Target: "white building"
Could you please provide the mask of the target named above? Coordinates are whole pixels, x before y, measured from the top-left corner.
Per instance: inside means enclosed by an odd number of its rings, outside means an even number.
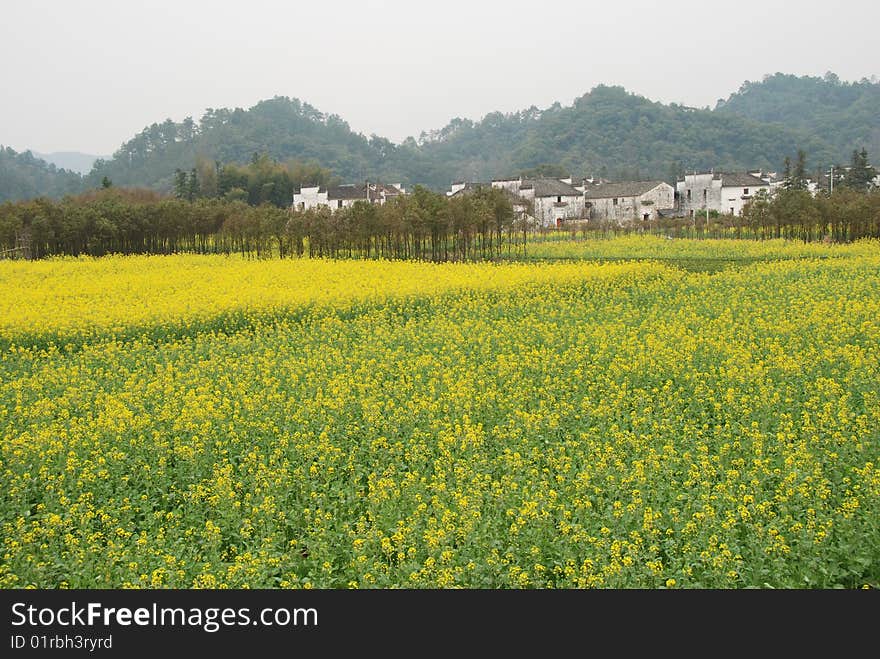
[[[675,189],[670,185],[662,181],[640,181],[636,182],[604,183],[594,184],[586,183],[584,187],[584,195],[587,214],[591,221],[616,223],[621,226],[634,221],[649,221],[658,219],[660,212],[673,210],[675,203]]]
[[[395,197],[405,194],[405,190],[401,184],[392,184],[372,183],[368,182],[362,185],[354,184],[348,184],[326,187],[316,186],[308,187],[304,186],[293,195],[293,209],[298,210],[305,210],[322,206],[326,206],[333,210],[349,207],[358,201],[362,201],[380,205]]]
[[[679,197],[680,208],[687,215],[692,216],[699,212],[714,211],[721,214],[741,215],[743,207],[760,189],[770,193],[771,185],[766,181],[750,173],[731,173],[710,172],[688,174],[684,175],[684,180],[678,181],[676,187]]]
[[[571,179],[564,180],[549,178],[526,179],[520,178],[494,179],[491,186],[507,190],[531,203],[533,207],[533,215],[539,227],[561,227],[566,221],[585,219],[584,202],[583,193],[571,185]]]

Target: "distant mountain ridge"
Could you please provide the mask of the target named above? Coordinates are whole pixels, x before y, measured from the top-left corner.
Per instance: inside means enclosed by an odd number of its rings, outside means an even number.
[[[59,152],[45,153],[32,152],[34,156],[54,165],[59,168],[84,174],[89,173],[98,159],[106,156],[93,155],[75,151],[63,151]]]
[[[59,168],[37,157],[30,151],[19,153],[11,148],[0,145],[0,202],[27,199],[41,196],[59,197],[80,192],[83,188],[83,179],[78,173]]]
[[[832,73],[822,78],[777,74],[746,84],[711,110],[654,102],[618,87],[598,86],[566,107],[558,103],[544,109],[533,107],[514,113],[492,112],[478,121],[456,118],[443,127],[395,144],[385,138],[355,133],[340,116],[325,113],[298,99],[279,96],[258,103],[249,109],[208,109],[198,122],[189,117],[178,123],[169,119],[146,127],[108,158],[98,159],[83,180],[84,187],[98,187],[105,176],[115,185],[151,187],[170,192],[175,170],[189,171],[199,158],[222,163],[247,163],[259,152],[281,161],[316,162],[344,181],[380,180],[445,189],[452,180],[486,180],[531,171],[565,171],[577,176],[594,174],[617,180],[662,179],[669,181],[686,170],[715,168],[727,170],[780,169],[785,158],[794,157],[798,149],[806,150],[810,170],[836,163],[848,163],[852,149],[864,147],[880,161],[880,83],[870,80],[844,84]]]

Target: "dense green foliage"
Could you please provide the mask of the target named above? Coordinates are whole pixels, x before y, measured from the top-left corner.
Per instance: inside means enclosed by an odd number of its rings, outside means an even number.
[[[223,199],[229,201],[244,201],[255,206],[266,203],[281,208],[289,208],[295,190],[304,185],[319,185],[324,186],[336,183],[337,179],[327,170],[314,163],[291,162],[283,163],[270,159],[267,154],[254,154],[247,166],[234,163],[221,164],[217,161],[211,162],[199,157],[195,168],[187,172],[177,168],[174,179],[174,194],[177,198],[192,201],[196,199]]]
[[[722,115],[733,115],[769,124],[783,124],[789,128],[819,137],[833,147],[833,153],[840,162],[846,162],[851,151],[865,147],[873,153],[880,152],[880,83],[867,80],[849,83],[843,82],[831,72],[822,77],[798,76],[777,73],[766,77],[760,82],[747,82],[726,100],[719,100],[715,110]]]
[[[781,168],[785,156],[803,148],[809,156],[809,167],[848,160],[853,141],[870,145],[878,126],[876,104],[869,112],[832,104],[815,126],[803,118],[780,125],[773,114],[751,113],[751,98],[764,99],[763,84],[772,88],[778,81],[772,77],[764,83],[751,83],[716,111],[655,103],[617,87],[598,86],[568,106],[557,104],[543,110],[533,107],[513,114],[491,113],[479,121],[457,118],[442,129],[421,134],[398,145],[375,135],[370,138],[354,133],[339,116],[324,114],[297,99],[278,97],[259,103],[249,110],[209,110],[198,123],[189,118],[180,123],[153,124],[121,147],[110,161],[99,161],[89,180],[96,184],[104,174],[118,184],[141,184],[171,191],[175,169],[190,171],[199,156],[224,163],[249,161],[255,152],[267,152],[274,160],[316,161],[343,180],[381,179],[444,189],[453,179],[484,180],[531,170],[562,170],[579,175],[603,175],[615,179],[670,178],[686,169],[722,169]],[[828,126],[839,120],[851,126],[845,141],[829,135]],[[803,91],[802,104],[815,105],[815,94],[807,77],[796,86]],[[836,83],[842,89],[865,88],[876,94],[877,85],[862,83],[848,86]]]
[[[57,197],[78,192],[82,189],[82,178],[78,173],[58,168],[36,157],[29,151],[19,153],[8,147],[0,147],[0,202],[27,199],[39,196]]]
[[[200,157],[222,163],[246,163],[257,153],[267,152],[269,156],[280,161],[291,160],[316,161],[344,179],[362,179],[375,169],[379,150],[364,137],[353,132],[343,120],[334,115],[325,115],[306,103],[284,97],[259,102],[249,110],[209,109],[198,123],[188,117],[178,124],[170,120],[144,128],[139,134],[121,146],[110,161],[99,160],[87,179],[95,188],[103,176],[108,176],[116,185],[144,185],[171,192],[175,170],[189,171]]]
[[[833,163],[847,163],[853,150],[880,151],[880,85],[871,82],[843,83],[830,74],[826,79],[777,75],[758,83],[748,83],[714,110],[656,103],[618,87],[598,86],[566,107],[557,103],[543,110],[535,107],[509,114],[494,112],[477,121],[455,118],[445,127],[396,144],[382,137],[356,134],[340,116],[324,114],[301,100],[280,97],[264,100],[249,109],[209,109],[197,122],[189,116],[178,124],[170,119],[148,126],[126,143],[108,160],[98,160],[85,180],[87,187],[97,188],[105,178],[118,186],[146,186],[169,193],[178,188],[177,171],[189,174],[197,167],[201,178],[211,178],[209,170],[250,163],[256,154],[266,154],[265,162],[290,163],[288,169],[309,167],[345,181],[380,180],[445,189],[453,179],[484,180],[527,172],[562,172],[618,179],[673,178],[686,170],[715,168],[724,170],[781,169],[785,157],[804,149],[808,175]],[[282,206],[296,177],[280,180],[274,173],[266,179],[244,181],[240,173],[234,184],[217,180],[203,196],[225,196],[236,187],[233,197],[257,204],[266,201]],[[35,184],[9,199],[41,195],[54,196],[73,191],[47,185]]]

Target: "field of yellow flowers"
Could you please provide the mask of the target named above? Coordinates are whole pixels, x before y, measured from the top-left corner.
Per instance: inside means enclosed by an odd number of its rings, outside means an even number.
[[[120,257],[0,263],[0,583],[2,587],[569,588],[574,587],[880,587],[880,243],[836,246],[629,238],[549,246],[540,263],[442,264],[294,259],[255,261],[219,256]],[[699,273],[677,265],[675,259],[734,259],[741,254],[743,264]]]

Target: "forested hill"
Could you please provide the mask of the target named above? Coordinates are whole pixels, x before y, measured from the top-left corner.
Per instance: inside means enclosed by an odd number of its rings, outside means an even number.
[[[725,169],[775,168],[802,147],[812,159],[823,162],[834,155],[827,142],[815,134],[710,111],[653,102],[617,87],[598,86],[568,106],[555,105],[543,111],[534,108],[512,115],[490,114],[478,123],[456,119],[444,129],[428,137],[420,149],[424,169],[411,168],[415,175],[432,182],[454,177],[483,179],[548,165],[576,174],[597,174],[619,179],[670,178],[685,169],[719,168]],[[446,163],[452,171],[438,172],[438,165]]]
[[[714,110],[656,103],[618,87],[598,86],[566,107],[557,103],[546,109],[531,108],[515,113],[491,113],[478,121],[455,118],[445,128],[409,138],[398,146],[384,138],[355,133],[340,116],[326,114],[299,100],[280,96],[261,102],[249,109],[209,109],[201,119],[152,124],[121,146],[111,159],[99,160],[85,179],[86,187],[99,187],[105,176],[116,186],[148,186],[171,192],[176,170],[189,171],[197,162],[248,163],[259,152],[279,161],[314,162],[344,181],[380,180],[445,189],[453,179],[484,180],[528,171],[565,172],[577,175],[600,175],[613,179],[671,178],[685,170],[712,168],[726,169],[781,168],[785,158],[805,150],[809,172],[832,163],[848,163],[853,148],[867,147],[871,156],[880,157],[878,85],[870,82],[842,83],[830,74],[823,79],[776,75],[757,83],[748,83]],[[59,188],[46,182],[48,187],[32,186],[33,194],[57,194]]]
[[[82,178],[78,173],[58,168],[35,156],[29,151],[18,153],[11,148],[0,146],[0,202],[27,199],[39,196],[59,197],[81,191],[83,184]]]
[[[716,167],[730,169],[762,167],[775,168],[801,148],[821,163],[836,155],[826,141],[814,134],[715,112],[653,102],[619,88],[600,86],[576,100],[570,107],[557,104],[544,110],[534,108],[511,114],[491,113],[479,121],[455,119],[446,127],[396,145],[381,137],[357,135],[340,117],[324,114],[297,99],[278,97],[260,103],[248,110],[209,110],[198,123],[191,120],[153,124],[124,144],[110,160],[98,161],[86,180],[95,188],[106,175],[115,185],[147,185],[170,191],[175,169],[189,170],[199,156],[224,163],[249,161],[255,153],[265,152],[279,161],[315,161],[343,180],[377,179],[446,188],[454,178],[484,180],[539,168],[620,178],[668,178],[684,169]]]
[[[372,141],[355,132],[338,116],[325,114],[306,103],[284,96],[262,101],[249,109],[209,109],[198,123],[189,117],[179,124],[170,120],[149,126],[123,145],[109,160],[98,160],[87,179],[95,187],[106,176],[116,185],[143,185],[171,190],[175,169],[190,170],[198,157],[225,163],[245,163],[251,160],[254,153],[265,153],[277,160],[316,161],[342,179],[357,180],[373,175],[382,164],[384,143],[390,148],[392,143],[377,138]],[[382,173],[390,173],[388,169],[382,168]]]
[[[864,79],[858,82],[843,82],[832,72],[823,77],[797,76],[777,73],[766,77],[760,82],[747,82],[726,100],[720,100],[715,108],[719,114],[734,115],[765,123],[780,124],[813,134],[829,142],[842,161],[849,162],[848,154],[853,150],[865,147],[871,153],[880,156],[880,82]]]

